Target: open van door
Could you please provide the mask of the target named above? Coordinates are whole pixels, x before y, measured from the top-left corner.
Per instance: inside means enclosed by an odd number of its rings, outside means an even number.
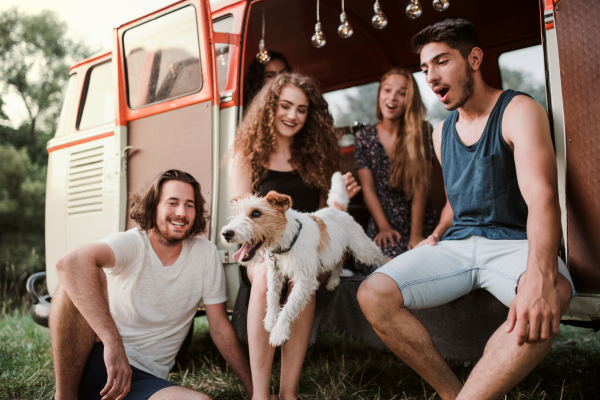
[[[560,195],[563,223],[563,234],[567,263],[578,294],[563,319],[571,320],[573,324],[600,327],[600,242],[597,232],[600,221],[600,138],[597,133],[600,122],[600,104],[597,100],[596,86],[600,81],[600,50],[597,45],[600,27],[600,9],[595,1],[545,0],[545,39],[547,74],[547,83],[559,174]]]
[[[218,180],[218,123],[219,96],[216,90],[215,69],[211,37],[212,25],[208,0],[182,1],[119,27],[115,32],[116,50],[119,72],[118,91],[119,95],[118,128],[127,138],[126,145],[123,149],[123,160],[126,165],[126,193],[138,192],[160,172],[169,169],[178,169],[188,172],[200,182],[208,214],[215,215],[217,203],[215,185]],[[129,229],[137,225],[129,216],[129,201],[123,208],[125,222],[123,228]],[[210,228],[203,236],[214,241],[216,225],[211,219]]]

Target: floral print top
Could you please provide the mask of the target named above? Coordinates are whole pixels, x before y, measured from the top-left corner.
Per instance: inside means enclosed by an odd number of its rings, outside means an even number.
[[[380,202],[387,220],[392,228],[400,233],[402,237],[395,245],[388,244],[382,250],[387,257],[395,257],[406,251],[410,237],[412,210],[412,201],[408,199],[402,190],[389,188],[389,182],[391,161],[378,137],[376,125],[364,127],[355,134],[355,169],[369,169],[372,173],[377,196]],[[423,230],[424,237],[428,237],[433,231],[439,222],[439,215],[428,195]],[[368,224],[367,235],[372,239],[380,232],[373,217],[371,217]],[[429,144],[431,139],[427,138],[424,142]],[[429,158],[431,158],[431,150],[428,150]],[[427,149],[433,149],[430,144]]]

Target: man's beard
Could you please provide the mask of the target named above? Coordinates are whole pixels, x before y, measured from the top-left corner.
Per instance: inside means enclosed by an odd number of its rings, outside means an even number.
[[[457,103],[446,110],[453,111],[463,106],[473,93],[474,84],[474,80],[468,63],[467,61],[465,75],[460,81],[459,86],[461,89],[461,95]]]
[[[184,233],[183,237],[174,237],[168,234],[168,230],[161,230],[158,222],[155,227],[156,231],[159,235],[159,240],[163,245],[168,246],[174,246],[180,243],[184,240],[190,236],[190,232],[192,227],[190,225]],[[170,222],[167,220],[167,225]]]

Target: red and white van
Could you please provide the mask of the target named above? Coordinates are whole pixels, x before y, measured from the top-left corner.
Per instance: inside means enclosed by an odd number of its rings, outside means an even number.
[[[113,48],[72,66],[65,100],[55,137],[47,143],[49,156],[46,204],[46,278],[50,296],[59,284],[54,265],[64,252],[82,243],[95,242],[111,234],[135,226],[128,216],[127,194],[138,189],[159,172],[172,167],[190,172],[200,182],[211,219],[206,237],[218,245],[228,281],[228,308],[232,310],[239,284],[238,268],[216,236],[230,214],[230,167],[222,163],[224,154],[231,146],[241,116],[244,72],[257,54],[264,12],[266,23],[266,46],[284,53],[295,69],[316,78],[324,93],[373,82],[394,65],[418,71],[419,59],[406,46],[412,36],[426,26],[446,18],[465,18],[476,26],[484,52],[483,76],[491,86],[502,87],[497,58],[505,52],[541,44],[544,51],[548,109],[551,118],[559,177],[564,246],[562,251],[579,293],[564,318],[567,323],[600,327],[600,240],[595,231],[600,224],[600,137],[596,134],[600,121],[600,103],[596,99],[600,54],[597,44],[600,16],[600,6],[593,0],[451,0],[449,9],[441,13],[432,9],[430,0],[422,0],[423,13],[419,19],[408,19],[404,11],[408,0],[379,0],[390,24],[380,31],[371,26],[374,0],[346,0],[346,13],[355,30],[351,39],[342,39],[336,34],[341,8],[338,1],[320,0],[320,20],[328,40],[326,46],[317,50],[310,44],[316,21],[316,0],[183,0],[113,29]],[[42,323],[47,313],[47,298],[34,306],[34,314]],[[352,146],[344,149],[347,163],[353,163]]]

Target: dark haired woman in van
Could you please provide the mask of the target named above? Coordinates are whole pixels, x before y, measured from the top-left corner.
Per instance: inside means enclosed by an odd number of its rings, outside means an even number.
[[[415,246],[431,234],[437,225],[439,217],[428,195],[429,172],[431,167],[432,151],[430,143],[431,127],[424,119],[426,110],[421,99],[417,84],[409,70],[394,68],[382,76],[377,96],[376,113],[379,123],[365,127],[356,133],[355,148],[356,166],[363,191],[365,202],[372,216],[369,222],[367,233],[382,249],[388,261]]]
[[[309,78],[295,74],[284,74],[277,77],[260,91],[252,102],[238,130],[233,149],[233,161],[232,180],[235,197],[250,193],[266,195],[271,189],[291,196],[294,209],[305,212],[312,212],[325,206],[326,196],[332,174],[340,168],[339,148],[332,118],[328,111],[328,106],[316,85]],[[247,329],[251,369],[254,389],[253,400],[269,400],[271,370],[275,349],[269,345],[269,334],[265,329],[263,323],[266,311],[267,273],[266,263],[262,262],[246,269],[251,285],[247,316]],[[281,348],[281,371],[279,400],[297,400],[300,374],[310,338],[316,307],[316,297],[314,293],[309,302],[291,326],[291,337]],[[349,173],[345,178],[350,197],[357,193],[360,188]],[[242,312],[238,307],[241,297],[241,287],[233,317]]]
[[[247,109],[255,96],[263,87],[266,84],[281,74],[291,72],[291,68],[290,65],[282,53],[275,51],[269,51],[270,59],[269,63],[263,64],[259,63],[256,59],[251,63],[244,77],[243,105]]]

